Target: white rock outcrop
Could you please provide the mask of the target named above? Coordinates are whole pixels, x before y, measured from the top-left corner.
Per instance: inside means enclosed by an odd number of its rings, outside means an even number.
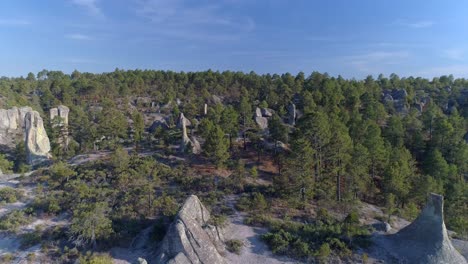
[[[222,233],[218,228],[208,224],[211,215],[198,198],[197,196],[191,195],[185,202],[165,236],[159,249],[158,254],[154,263],[169,264],[207,264],[209,263],[224,264],[228,262],[222,257],[224,250],[224,245]]]
[[[178,127],[182,129],[182,138],[181,149],[184,150],[188,147],[191,146],[192,153],[197,154],[201,153],[201,146],[199,142],[193,137],[189,138],[187,131],[187,126],[191,126],[191,123],[189,119],[185,118],[184,114],[182,113],[181,112],[178,122]]]
[[[69,108],[63,105],[60,105],[56,108],[51,108],[50,111],[50,118],[51,122],[55,117],[60,117],[63,121],[64,126],[65,125],[68,125],[68,116],[70,111]]]
[[[10,109],[0,109],[0,145],[6,146],[8,148],[12,149],[19,140],[24,140],[28,157],[28,164],[35,165],[42,161],[49,158],[50,144],[49,139],[43,125],[43,121],[38,112],[37,111],[33,111],[31,107],[14,107]]]
[[[63,146],[63,145],[68,146],[69,142],[68,131],[68,118],[70,110],[69,108],[63,105],[59,105],[59,106],[55,108],[51,108],[49,112],[50,114],[50,120],[52,127],[60,126],[61,130],[61,138],[57,139],[59,144]],[[54,119],[56,118],[59,117],[61,121],[57,123]]]
[[[31,111],[26,114],[25,119],[25,143],[28,156],[28,164],[35,165],[44,161],[50,158],[50,154],[49,153],[51,149],[49,139],[43,125],[43,121],[38,112],[36,111]]]

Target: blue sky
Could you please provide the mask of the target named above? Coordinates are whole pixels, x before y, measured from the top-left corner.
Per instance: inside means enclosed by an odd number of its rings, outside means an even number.
[[[401,76],[416,76],[429,77],[451,74],[457,77],[468,77],[468,1],[376,0],[322,0],[82,0],[1,0],[0,5],[0,76],[18,76],[44,69],[59,70],[69,73],[75,69],[85,72],[107,72],[116,69],[157,69],[182,71],[215,70],[254,71],[258,73],[304,72],[309,75],[312,71],[327,72],[332,75],[341,75],[347,78],[363,78],[368,75],[396,73]]]

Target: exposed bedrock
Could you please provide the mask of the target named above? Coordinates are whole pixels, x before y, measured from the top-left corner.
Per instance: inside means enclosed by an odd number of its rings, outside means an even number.
[[[405,263],[426,263],[433,264],[450,263],[467,264],[466,260],[453,246],[447,233],[446,227],[443,218],[443,196],[435,194],[430,194],[427,204],[415,221],[397,233],[386,238],[390,253]]]
[[[174,221],[170,226],[163,240],[154,263],[183,264],[206,264],[210,263],[223,264],[228,262],[220,255],[225,251],[224,246],[223,237],[221,231],[216,227],[208,224],[211,215],[200,201],[197,196],[191,195],[184,203]]]
[[[38,164],[50,158],[50,154],[49,153],[51,148],[49,139],[43,125],[43,121],[38,112],[34,111],[26,113],[25,120],[25,143],[28,156],[28,163],[32,165]]]

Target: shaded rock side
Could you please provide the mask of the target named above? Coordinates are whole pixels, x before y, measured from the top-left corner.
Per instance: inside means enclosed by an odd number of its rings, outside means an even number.
[[[288,124],[294,126],[296,122],[297,117],[296,106],[294,103],[290,103],[292,104],[288,105]]]
[[[31,111],[26,114],[25,119],[25,141],[26,149],[28,157],[28,163],[32,165],[38,164],[50,158],[50,154],[49,153],[51,148],[49,139],[44,128],[42,119],[37,111]]]
[[[466,260],[454,247],[449,239],[443,218],[443,196],[435,194],[431,194],[425,207],[415,221],[397,233],[388,237],[391,246],[390,250],[395,256],[405,263],[427,263],[431,264],[450,263],[467,264]]]
[[[182,264],[206,264],[210,263],[223,264],[228,262],[220,255],[224,250],[223,238],[219,229],[208,224],[211,215],[200,201],[197,196],[191,195],[185,202],[174,221],[169,228],[156,257],[155,263]]]

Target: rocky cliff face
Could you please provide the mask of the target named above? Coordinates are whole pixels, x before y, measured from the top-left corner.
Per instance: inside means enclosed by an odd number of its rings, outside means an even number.
[[[33,111],[30,107],[22,107],[20,108],[14,107],[10,109],[0,109],[0,145],[4,145],[13,148],[17,139],[23,137],[24,133],[25,125],[24,119],[25,120],[26,113]]]
[[[8,147],[13,148],[17,140],[25,140],[25,143],[28,156],[28,162],[33,165],[37,164],[50,157],[49,153],[50,149],[50,142],[43,125],[43,121],[38,112],[33,111],[31,107],[22,107],[20,108],[14,107],[11,109],[6,110],[4,109],[0,109],[0,144]]]
[[[197,196],[191,195],[185,202],[172,224],[171,224],[159,250],[155,263],[180,264],[206,264],[210,263],[223,264],[228,262],[220,255],[224,250],[223,236],[218,228],[208,224],[211,215],[200,201]]]
[[[34,111],[26,113],[25,120],[25,143],[28,156],[28,164],[35,165],[51,157],[49,153],[51,148],[49,139],[43,125],[43,121],[38,112]]]
[[[430,264],[451,263],[455,263],[462,264],[467,263],[463,256],[454,248],[448,236],[443,217],[443,197],[435,194],[431,194],[425,207],[415,221],[394,235],[387,237],[390,252],[397,258],[405,263],[426,263]]]

